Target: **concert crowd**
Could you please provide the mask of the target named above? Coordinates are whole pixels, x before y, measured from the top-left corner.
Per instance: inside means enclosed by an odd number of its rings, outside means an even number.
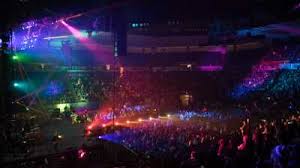
[[[102,137],[123,144],[129,148],[144,154],[149,158],[155,160],[157,164],[162,164],[167,167],[175,167],[181,164],[181,167],[230,167],[298,167],[300,163],[298,159],[300,155],[299,150],[300,145],[295,145],[295,141],[299,141],[299,133],[300,115],[291,115],[287,117],[270,120],[258,120],[254,121],[247,119],[242,121],[239,128],[229,128],[224,124],[201,122],[156,121],[144,123],[139,126],[118,132],[113,135],[107,135]]]

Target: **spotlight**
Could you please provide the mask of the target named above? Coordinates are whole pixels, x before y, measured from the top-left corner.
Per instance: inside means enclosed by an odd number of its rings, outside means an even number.
[[[20,84],[16,82],[12,84],[14,85],[12,86],[16,87],[20,86]]]
[[[88,126],[88,129],[91,130],[92,129],[92,125]]]
[[[125,122],[128,124],[131,122],[128,120]]]
[[[142,122],[142,119],[140,118],[137,120],[140,122]]]
[[[66,22],[62,19],[58,20],[55,22],[59,22],[63,24],[66,24]]]
[[[167,117],[170,118],[170,114],[168,114]]]
[[[116,121],[116,125],[119,125],[118,121],[117,123]]]
[[[109,71],[111,67],[110,68],[110,64],[106,64],[106,70]]]
[[[85,157],[86,153],[83,149],[79,149],[81,150],[78,150],[78,157],[79,159],[83,159]]]
[[[152,121],[154,119],[151,117],[149,117],[149,120]]]
[[[18,56],[15,55],[13,56],[12,57],[13,60],[18,60]]]
[[[102,124],[102,127],[106,127],[106,124]]]

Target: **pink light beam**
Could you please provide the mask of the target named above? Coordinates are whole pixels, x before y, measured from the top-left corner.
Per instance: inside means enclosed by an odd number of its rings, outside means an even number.
[[[59,22],[62,23],[74,36],[76,38],[80,40],[83,40],[88,39],[84,37],[80,31],[71,26],[64,21],[62,20]]]
[[[72,34],[75,38],[79,40],[81,44],[85,47],[90,51],[94,54],[93,55],[97,56],[96,58],[101,60],[103,62],[107,64],[112,62],[112,55],[108,55],[103,53],[107,53],[107,49],[105,49],[98,43],[89,38],[84,36],[80,31],[67,23],[63,20],[60,20],[60,23],[66,27]]]

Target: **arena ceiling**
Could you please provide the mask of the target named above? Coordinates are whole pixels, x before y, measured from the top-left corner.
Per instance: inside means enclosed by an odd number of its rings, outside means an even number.
[[[132,18],[137,17],[143,17],[162,18],[160,19],[176,17],[195,19],[210,19],[219,18],[217,19],[230,18],[238,19],[241,17],[253,17],[253,19],[263,18],[271,23],[275,21],[286,21],[298,17],[299,13],[299,8],[296,7],[299,3],[298,0],[289,0],[288,2],[284,0],[202,0],[189,0],[185,1],[179,0],[9,0],[0,2],[0,10],[1,30],[6,30],[21,22],[34,18],[40,18],[48,16],[53,17],[61,17],[83,12],[87,12],[91,10],[104,10],[110,12],[116,10],[124,9],[127,15]]]

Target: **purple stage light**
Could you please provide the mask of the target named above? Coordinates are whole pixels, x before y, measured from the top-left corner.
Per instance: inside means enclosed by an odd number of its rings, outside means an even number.
[[[217,71],[221,71],[223,68],[223,66],[217,65],[208,65],[206,66],[198,66],[198,69],[201,71],[206,71],[210,72]]]
[[[295,11],[296,10],[300,8],[300,3],[297,3],[294,7]]]
[[[43,34],[44,31],[46,27],[44,24],[45,23],[41,23],[36,20],[32,20],[24,23],[19,27],[15,29],[14,30],[13,34],[13,38],[12,42],[14,46],[17,50],[25,50],[30,48],[34,48],[38,45],[38,41]]]
[[[295,35],[300,35],[300,28],[287,25],[281,24],[283,25],[275,25],[273,26],[274,28],[279,30],[285,32]]]

